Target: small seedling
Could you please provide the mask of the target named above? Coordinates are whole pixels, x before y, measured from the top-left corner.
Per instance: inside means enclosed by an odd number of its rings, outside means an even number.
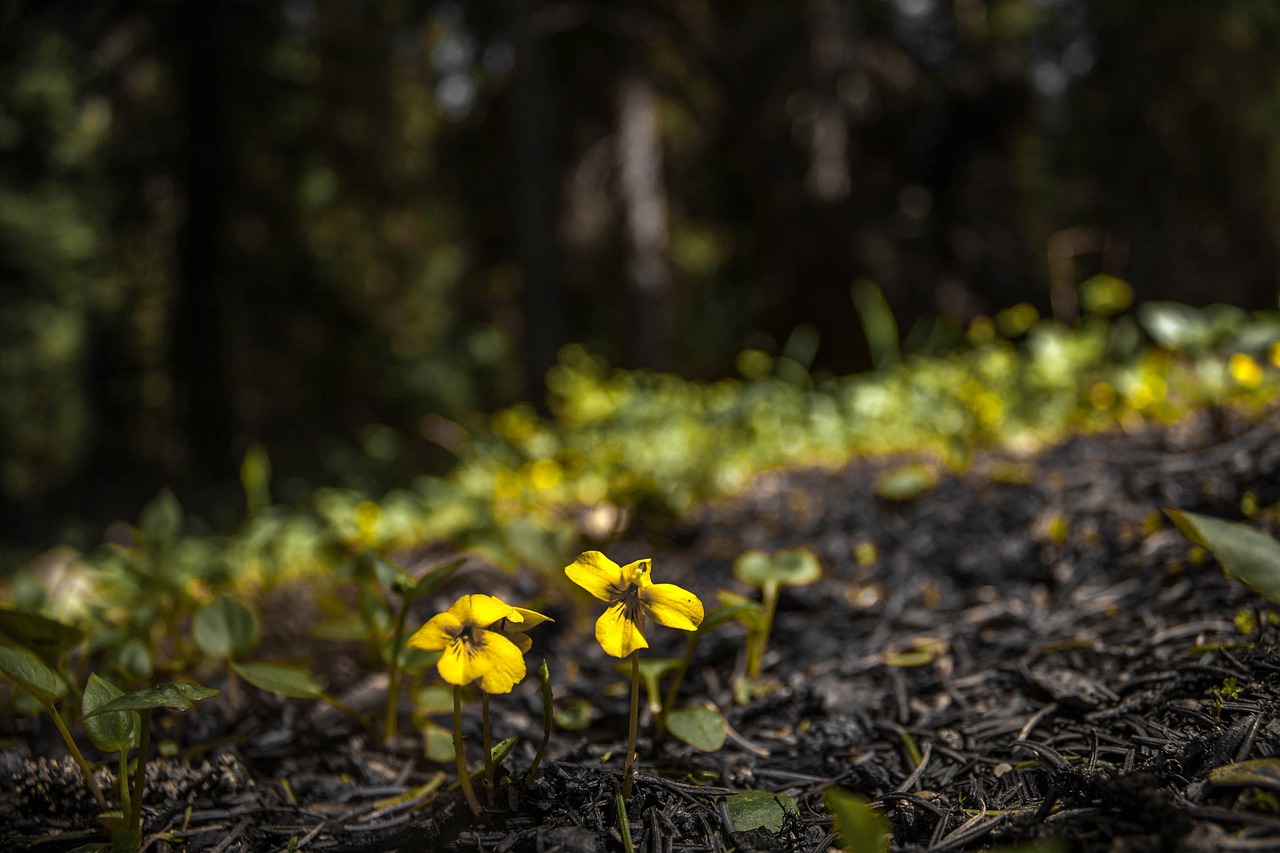
[[[493,596],[474,594],[461,597],[446,611],[433,617],[408,640],[407,647],[442,652],[437,667],[442,678],[453,686],[454,734],[455,755],[460,783],[468,803],[474,814],[482,812],[467,769],[461,722],[462,687],[478,680],[482,693],[483,729],[486,788],[491,805],[495,803],[493,749],[490,745],[490,723],[488,709],[488,696],[495,693],[506,694],[525,677],[526,671],[523,655],[531,646],[531,640],[522,632],[549,619],[545,616],[526,609],[513,607]]]
[[[112,722],[105,724],[112,729],[117,729],[115,743],[127,748],[129,731],[128,714],[136,711],[140,719],[138,729],[138,752],[133,783],[128,793],[128,809],[125,813],[126,818],[119,832],[124,841],[117,840],[115,847],[132,850],[139,849],[142,836],[142,804],[146,765],[150,742],[150,719],[152,710],[163,708],[183,712],[191,709],[197,703],[218,695],[220,691],[191,682],[184,681],[165,684],[117,696],[84,712],[86,727],[94,716],[108,716]],[[127,757],[121,756],[121,767],[127,766]]]
[[[220,594],[197,611],[193,619],[193,634],[196,645],[208,657],[224,659],[228,664],[227,700],[233,707],[238,705],[238,690],[231,665],[252,652],[260,640],[260,623],[255,613],[246,605],[237,599]]]
[[[637,737],[640,684],[640,650],[649,647],[644,632],[647,618],[652,617],[658,624],[687,631],[695,631],[704,618],[704,607],[696,595],[674,584],[654,584],[650,578],[651,560],[646,558],[621,567],[599,551],[586,551],[564,570],[574,583],[610,605],[596,623],[595,636],[603,651],[612,657],[631,657],[631,695],[627,751],[624,761],[622,798],[630,797],[634,774],[635,749]]]
[[[760,551],[747,551],[734,562],[734,575],[742,582],[761,589],[761,606],[763,613],[760,619],[747,622],[749,630],[747,653],[747,674],[752,679],[758,679],[761,673],[762,665],[776,611],[778,596],[782,587],[810,585],[820,579],[823,570],[817,558],[809,549],[791,549],[768,554]]]

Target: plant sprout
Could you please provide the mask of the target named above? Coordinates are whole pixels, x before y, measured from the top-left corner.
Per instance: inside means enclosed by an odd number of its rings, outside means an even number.
[[[595,636],[605,654],[620,658],[631,656],[631,695],[627,752],[624,758],[623,798],[629,797],[634,776],[640,685],[639,651],[649,646],[644,634],[646,619],[651,616],[660,625],[695,632],[704,617],[704,607],[696,595],[674,584],[654,584],[650,578],[651,560],[647,558],[620,566],[598,551],[586,551],[564,570],[569,579],[610,606],[596,622]]]
[[[483,697],[483,727],[486,787],[491,805],[495,802],[488,708],[488,694],[507,693],[527,674],[523,653],[532,643],[516,626],[526,629],[549,619],[545,616],[526,609],[512,607],[494,596],[474,594],[462,596],[448,610],[433,617],[408,640],[407,647],[442,652],[437,667],[442,678],[454,687],[454,740],[457,769],[464,794],[473,813],[480,815],[481,807],[472,786],[466,762],[461,723],[462,686],[478,681]],[[527,619],[532,625],[523,626]]]
[[[780,589],[785,586],[801,586],[814,583],[822,576],[821,566],[816,556],[809,549],[793,549],[775,552],[771,554],[754,550],[743,553],[734,563],[734,574],[740,581],[762,589],[761,606],[763,613],[755,630],[750,631],[747,652],[747,674],[753,680],[760,676],[763,659],[773,624]]]

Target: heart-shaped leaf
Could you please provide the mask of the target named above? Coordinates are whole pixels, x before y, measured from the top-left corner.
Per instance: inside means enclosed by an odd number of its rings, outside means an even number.
[[[676,738],[698,750],[705,752],[715,752],[723,746],[726,738],[725,720],[718,711],[701,705],[671,710],[666,716],[666,725],[669,732]]]
[[[219,695],[220,691],[193,682],[185,681],[168,683],[128,693],[98,706],[91,712],[86,712],[84,718],[121,711],[148,711],[163,708],[184,712],[189,710],[197,703]]]
[[[736,577],[745,583],[762,588],[769,584],[780,586],[801,586],[811,584],[818,580],[822,573],[821,566],[816,556],[809,549],[791,549],[770,553],[752,550],[743,554],[735,561],[733,569]]]
[[[0,671],[33,696],[42,706],[48,707],[67,693],[67,686],[60,677],[34,654],[24,649],[0,645]]]
[[[269,663],[233,663],[230,668],[246,681],[262,690],[291,698],[312,699],[321,699],[324,695],[324,684],[304,666]]]
[[[82,711],[85,730],[96,747],[106,752],[122,752],[138,747],[142,721],[137,711],[122,711],[98,714],[93,713],[99,708],[125,695],[121,689],[92,673],[86,684],[82,700]]]
[[[220,594],[198,610],[193,621],[193,631],[196,644],[204,653],[213,657],[235,659],[248,654],[256,647],[260,637],[259,620],[250,608],[235,598]]]
[[[1275,602],[1280,603],[1280,542],[1252,527],[1175,509],[1165,509],[1167,513],[1185,536],[1193,542],[1208,549],[1230,573],[1238,577],[1258,592]]]
[[[777,833],[782,830],[788,813],[798,816],[798,809],[794,800],[786,795],[757,790],[742,790],[735,795],[724,798],[735,832],[745,832],[761,828],[768,832]]]

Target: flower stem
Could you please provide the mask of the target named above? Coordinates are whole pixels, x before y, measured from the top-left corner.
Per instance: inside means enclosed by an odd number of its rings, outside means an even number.
[[[624,799],[630,797],[634,774],[634,764],[636,756],[636,746],[638,727],[638,715],[640,686],[639,667],[639,650],[632,651],[632,671],[631,678],[632,684],[627,752],[624,761],[624,776],[622,794]]]
[[[777,583],[773,582],[767,582],[762,589],[762,607],[764,611],[763,624],[760,630],[755,637],[755,647],[748,661],[748,673],[751,678],[758,678],[761,674],[763,658],[765,654],[773,623],[777,605],[779,590]]]
[[[482,724],[485,777],[485,784],[488,800],[491,807],[496,807],[496,800],[494,778],[494,770],[492,753],[490,719],[489,694],[482,691]]]
[[[88,786],[95,800],[100,807],[106,808],[106,800],[94,777],[92,768],[86,760],[54,705],[51,703],[45,706],[73,758],[82,771]]]
[[[150,744],[150,733],[151,709],[140,710],[141,724],[140,729],[139,748],[135,772],[129,821],[131,828],[135,828],[138,834],[137,838],[142,839],[143,821],[142,810],[143,792],[145,781],[145,770]]]
[[[459,777],[459,781],[469,806],[475,815],[480,816],[482,809],[471,783],[465,755],[462,733],[461,710],[461,686],[454,685],[454,727],[453,736],[457,769]]]

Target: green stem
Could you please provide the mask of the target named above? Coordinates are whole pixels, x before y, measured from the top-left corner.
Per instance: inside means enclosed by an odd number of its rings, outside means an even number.
[[[543,707],[543,736],[535,757],[524,780],[524,787],[526,790],[533,780],[542,760],[551,735],[554,720],[553,697],[549,672],[544,658],[539,668],[538,673],[542,685]]]
[[[460,783],[468,804],[475,815],[480,816],[482,809],[471,783],[465,755],[462,732],[461,711],[461,689],[460,685],[454,685],[454,725],[453,736],[455,748],[456,765]]]
[[[777,604],[779,588],[776,583],[768,582],[762,588],[762,606],[764,610],[763,625],[756,637],[753,652],[749,657],[748,666],[748,675],[754,679],[760,677],[762,666],[762,662],[767,646],[771,631]]]
[[[143,794],[145,782],[145,769],[148,758],[150,742],[150,731],[151,709],[140,710],[141,722],[139,748],[133,786],[130,819],[130,825],[136,828],[139,840],[142,838],[143,824],[142,810]]]
[[[632,652],[632,671],[631,678],[632,684],[627,752],[624,761],[624,776],[622,794],[624,799],[630,797],[634,775],[634,764],[636,756],[636,746],[638,727],[638,715],[640,686],[639,667],[639,650]]]
[[[106,800],[94,777],[92,767],[85,758],[72,737],[70,732],[54,705],[51,703],[45,706],[45,710],[49,713],[74,760],[80,768],[86,780],[88,786],[98,805],[104,809],[107,805]]]
[[[482,691],[482,734],[484,757],[485,784],[488,800],[491,807],[496,807],[496,801],[491,736],[489,694]]]
[[[123,814],[127,815],[131,813],[131,800],[129,786],[128,759],[128,747],[120,750],[118,754],[118,766],[117,781]]]
[[[409,600],[406,596],[402,602],[397,618],[391,648],[391,658],[389,662],[389,680],[384,732],[384,742],[390,742],[396,737],[398,726],[398,712],[401,677],[400,658],[406,620],[409,609]]]
[[[634,843],[632,838],[628,815],[626,810],[625,801],[625,793],[619,792],[615,786],[615,803],[619,821],[619,827],[624,849],[624,853],[634,853]]]

